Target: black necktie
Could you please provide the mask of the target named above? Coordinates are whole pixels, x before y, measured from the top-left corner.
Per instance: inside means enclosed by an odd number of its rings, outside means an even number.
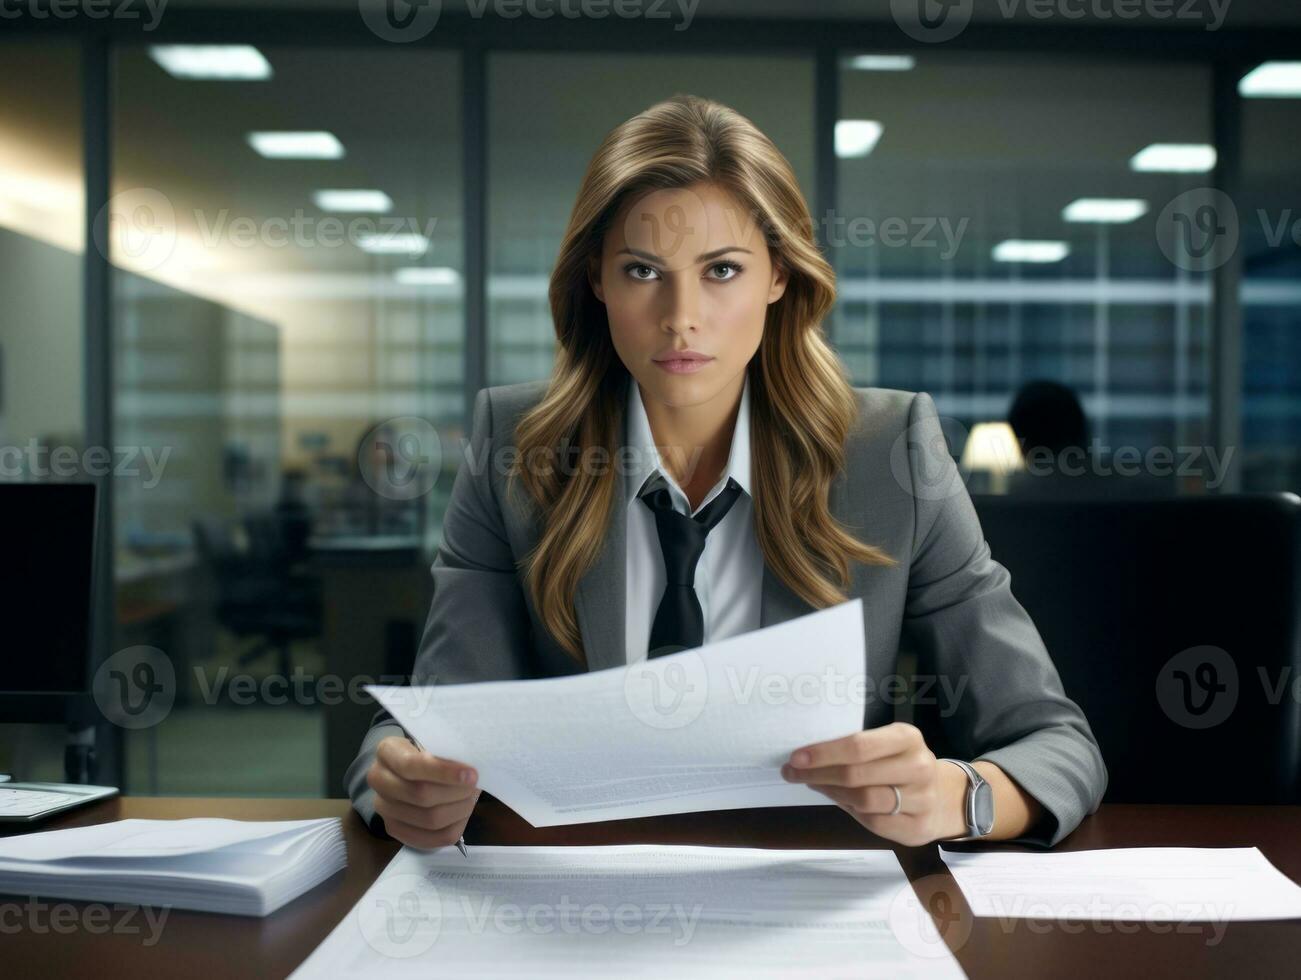
[[[648,659],[700,646],[703,642],[704,625],[702,612],[694,587],[695,571],[710,530],[720,522],[742,492],[740,485],[730,478],[724,490],[694,517],[682,514],[673,508],[670,492],[663,475],[657,472],[647,482],[638,496],[654,514],[666,573],[665,589],[654,618],[649,645]]]

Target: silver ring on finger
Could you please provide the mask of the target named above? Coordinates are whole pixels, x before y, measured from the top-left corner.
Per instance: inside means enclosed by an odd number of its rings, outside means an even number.
[[[887,815],[892,816],[898,815],[901,811],[902,807],[902,795],[898,785],[891,785],[891,789],[894,791],[895,797],[895,804],[893,810]]]

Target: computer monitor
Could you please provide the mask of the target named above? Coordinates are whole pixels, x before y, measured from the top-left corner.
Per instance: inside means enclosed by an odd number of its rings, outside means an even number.
[[[89,702],[90,680],[92,591],[96,526],[97,487],[92,483],[0,483],[0,722],[64,721],[72,710]]]

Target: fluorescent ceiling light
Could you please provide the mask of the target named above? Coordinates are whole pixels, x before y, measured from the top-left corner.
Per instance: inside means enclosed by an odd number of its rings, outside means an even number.
[[[357,246],[370,254],[389,254],[422,255],[428,249],[429,241],[425,236],[415,233],[397,233],[391,234],[378,233],[358,236]]]
[[[236,80],[269,80],[273,73],[270,64],[257,48],[247,45],[154,45],[149,47],[149,55],[157,64],[174,77],[185,79]]]
[[[393,202],[383,191],[368,189],[329,189],[314,192],[313,199],[317,207],[323,211],[340,212],[359,212],[388,213],[392,208]]]
[[[996,245],[992,251],[992,260],[1002,262],[1050,263],[1061,261],[1069,254],[1069,246],[1066,242],[1054,241],[1007,240]]]
[[[1301,62],[1272,61],[1263,63],[1243,77],[1239,83],[1239,94],[1244,97],[1253,98],[1282,97],[1287,98],[1301,98]]]
[[[250,132],[247,137],[252,148],[264,157],[276,159],[337,159],[344,155],[344,147],[333,134],[325,131],[280,131],[276,132]]]
[[[870,154],[883,133],[882,123],[871,120],[841,120],[836,123],[835,132],[835,150],[837,157],[844,158],[864,157]]]
[[[1150,145],[1137,153],[1130,161],[1131,170],[1142,172],[1201,173],[1212,171],[1216,163],[1217,155],[1214,147],[1206,144],[1164,144],[1159,143]]]
[[[915,66],[915,58],[910,55],[878,54],[863,54],[850,57],[848,61],[848,67],[854,70],[887,71],[905,71],[912,70]]]
[[[460,274],[455,270],[448,267],[405,267],[395,270],[394,277],[399,283],[410,285],[434,285],[438,286],[455,285],[460,282]]]
[[[1136,220],[1148,211],[1148,202],[1138,199],[1100,198],[1080,198],[1068,205],[1062,212],[1063,220],[1070,222],[1114,223],[1127,223]]]

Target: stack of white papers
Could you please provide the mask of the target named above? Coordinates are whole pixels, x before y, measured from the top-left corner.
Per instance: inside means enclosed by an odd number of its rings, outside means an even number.
[[[1257,848],[1141,847],[1047,853],[1021,852],[957,852],[942,848],[940,852],[975,915],[1014,918],[1207,922],[1301,918],[1301,888],[1272,865]]]
[[[161,906],[265,917],[346,866],[346,850],[339,818],[292,821],[246,821],[212,818],[175,820],[130,819],[104,824],[25,835],[0,840],[0,892],[42,897]]]
[[[366,686],[424,750],[477,768],[479,786],[537,827],[734,808],[835,805],[809,785],[784,781],[780,767],[798,747],[861,732],[868,693],[861,598],[691,650],[631,665],[555,678],[409,687]]]
[[[617,845],[613,846],[477,846],[467,861],[453,849],[424,853],[404,847],[358,903],[296,972],[291,980],[350,977],[395,980],[436,977],[557,978],[703,977],[803,978],[911,977],[962,978],[963,972],[917,897],[892,850],[791,850],[693,846]]]

